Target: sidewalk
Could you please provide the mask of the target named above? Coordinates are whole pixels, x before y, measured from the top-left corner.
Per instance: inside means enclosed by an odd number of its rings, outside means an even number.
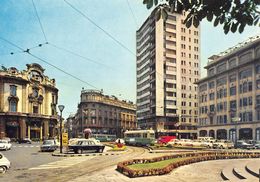
[[[222,169],[229,165],[233,165],[234,160],[219,160],[215,161],[208,161],[204,162],[196,163],[189,165],[183,166],[172,171],[170,174],[161,176],[155,176],[135,178],[129,178],[120,173],[115,170],[116,166],[112,167],[90,175],[85,175],[72,180],[72,182],[86,182],[84,181],[93,182],[147,182],[159,182],[157,181],[164,182],[210,182],[208,181],[216,182],[223,181],[220,175]],[[236,163],[245,163],[254,161],[256,159],[241,159],[239,160],[235,160]],[[255,161],[259,163],[259,160]]]

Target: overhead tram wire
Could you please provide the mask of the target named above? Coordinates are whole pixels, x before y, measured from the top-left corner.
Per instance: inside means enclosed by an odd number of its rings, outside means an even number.
[[[118,44],[123,48],[133,55],[134,56],[136,56],[136,54],[127,47],[113,36],[105,30],[86,15],[70,3],[66,0],[63,1],[67,4],[73,9],[81,15],[90,22],[98,28],[104,33]]]
[[[19,46],[2,37],[0,37],[0,39],[21,50],[25,53],[26,53],[35,58],[49,65],[62,72],[65,74],[66,74],[72,77],[77,80],[86,84],[89,86],[99,90],[98,88],[91,84],[71,74],[52,64],[45,60],[33,54],[26,50],[25,50]]]
[[[131,13],[133,18],[136,25],[137,28],[138,26],[137,21],[133,11],[128,0],[126,0]]]
[[[28,53],[28,54],[37,59],[51,66],[64,73],[72,77],[77,80],[82,82],[88,85],[89,86],[99,90],[98,88],[91,84],[73,75],[67,72],[56,66],[41,58],[29,52]]]
[[[41,47],[46,44],[49,44],[47,43],[41,43],[36,46],[28,48],[27,49],[22,51],[18,51],[14,52],[15,51],[9,52],[11,53],[1,54],[0,56],[3,56],[12,55],[25,53],[33,49]]]
[[[46,42],[47,43],[48,43],[47,38],[45,33],[40,19],[35,5],[34,0],[32,0],[32,2],[36,16],[40,25],[42,33],[43,33],[44,38]]]
[[[108,68],[113,69],[113,68],[107,65],[94,60],[87,57],[81,55],[65,48],[61,47],[49,42],[48,45],[50,45],[57,49],[61,50],[65,52],[67,52],[73,55],[81,58],[90,62],[100,65],[104,66]]]

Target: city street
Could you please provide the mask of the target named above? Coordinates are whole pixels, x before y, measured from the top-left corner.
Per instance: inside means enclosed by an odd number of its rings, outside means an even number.
[[[41,165],[42,164],[52,162],[59,160],[61,160],[61,158],[51,156],[51,153],[47,152],[39,152],[40,148],[40,143],[34,143],[34,142],[31,144],[20,144],[12,143],[12,149],[7,151],[1,151],[9,160],[11,163],[11,168],[9,172],[10,173],[13,171],[19,170],[23,170]]]
[[[11,169],[4,174],[0,176],[0,181],[13,181],[11,182],[32,181],[69,181],[71,180],[87,174],[92,175],[102,170],[115,166],[118,162],[133,158],[138,158],[142,156],[142,155],[149,156],[148,151],[142,148],[129,147],[128,151],[120,155],[89,156],[75,157],[55,157],[50,154],[52,153],[45,153],[39,152],[39,144],[24,144],[22,145],[18,144],[14,144],[11,151],[3,151],[4,155],[11,161]]]

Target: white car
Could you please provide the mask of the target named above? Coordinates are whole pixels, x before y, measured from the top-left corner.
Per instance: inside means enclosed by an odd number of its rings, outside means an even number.
[[[4,139],[0,140],[0,149],[5,150],[10,150],[12,146],[12,144],[7,140]]]
[[[9,160],[1,153],[0,154],[0,171],[1,173],[5,173],[10,167],[11,164]]]

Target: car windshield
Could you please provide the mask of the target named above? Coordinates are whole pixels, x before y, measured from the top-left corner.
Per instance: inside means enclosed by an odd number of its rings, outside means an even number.
[[[44,144],[54,144],[54,141],[51,140],[47,140],[42,143]]]

